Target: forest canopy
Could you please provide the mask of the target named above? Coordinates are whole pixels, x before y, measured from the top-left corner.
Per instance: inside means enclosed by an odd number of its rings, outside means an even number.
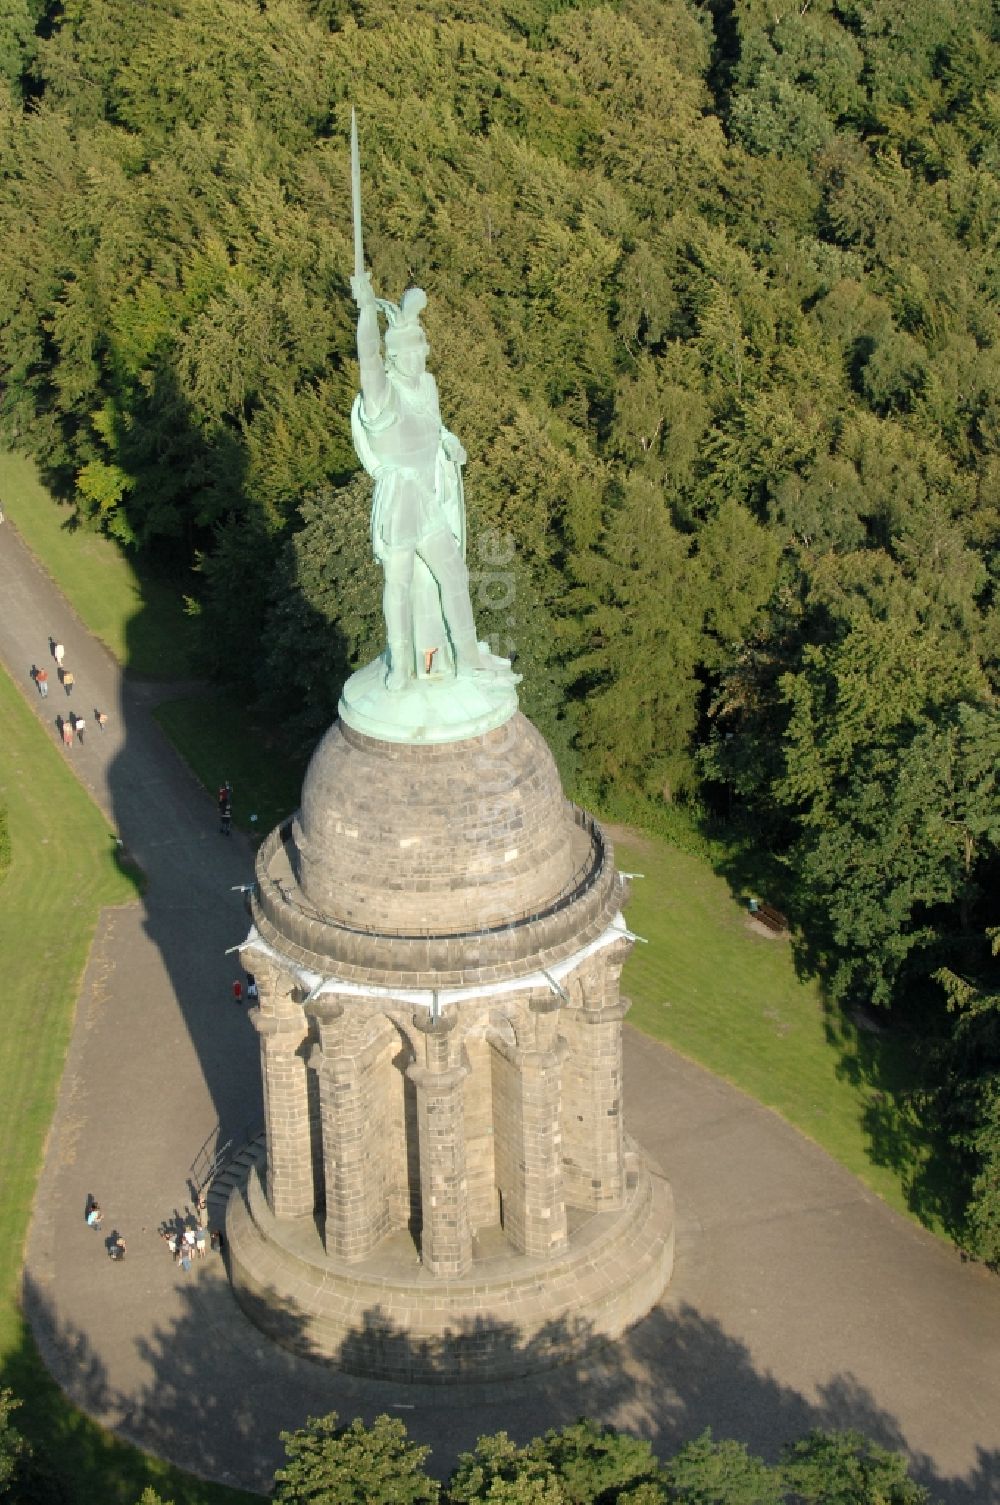
[[[998,986],[986,930],[995,923],[1000,817],[1000,339],[1000,24],[993,0],[616,0],[442,0],[398,6],[386,0],[63,0],[11,0],[0,37],[0,129],[5,236],[0,247],[0,414],[6,443],[30,452],[79,515],[158,567],[181,573],[200,625],[205,667],[311,737],[331,720],[344,676],[381,646],[378,587],[348,416],[356,380],[347,132],[353,102],[362,125],[366,243],[377,291],[396,299],[409,281],[422,285],[444,417],[469,451],[470,566],[481,634],[517,652],[525,710],[548,736],[569,782],[715,812],[783,862],[789,902],[837,999],[897,1005],[939,972],[948,998],[995,998]],[[1000,1167],[1000,1033],[980,1006],[963,1032],[962,1071],[979,1085],[947,1121],[974,1178]],[[500,555],[514,590],[492,588]]]

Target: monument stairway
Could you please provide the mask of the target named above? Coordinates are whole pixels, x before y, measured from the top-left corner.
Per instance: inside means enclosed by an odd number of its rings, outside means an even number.
[[[254,1166],[263,1167],[266,1155],[265,1131],[262,1125],[250,1131],[237,1146],[230,1140],[210,1161],[205,1172],[196,1179],[200,1194],[206,1196],[210,1228],[224,1229],[227,1203],[234,1187],[245,1182]]]

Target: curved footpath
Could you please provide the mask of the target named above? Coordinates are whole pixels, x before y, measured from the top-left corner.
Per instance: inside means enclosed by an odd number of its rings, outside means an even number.
[[[229,995],[236,962],[223,954],[246,934],[243,906],[231,887],[251,876],[251,851],[242,838],[218,836],[214,808],[157,729],[149,710],[169,689],[131,680],[89,636],[7,522],[0,529],[0,657],[55,740],[54,719],[66,706],[57,685],[40,701],[28,676],[29,664],[47,662],[49,634],[62,638],[78,684],[72,706],[91,721],[86,744],[63,752],[149,877],[142,901],[102,917],[81,989],[73,1035],[27,1246],[24,1300],[45,1359],[71,1398],[107,1427],[199,1474],[264,1491],[282,1454],[277,1432],[334,1409],[343,1417],[399,1414],[413,1437],[433,1446],[430,1468],[441,1477],[479,1434],[505,1429],[521,1440],[586,1414],[649,1437],[663,1453],[710,1425],[717,1437],[737,1437],[766,1455],[810,1427],[854,1427],[910,1456],[916,1475],[947,1505],[988,1505],[1000,1498],[1000,1283],[894,1213],[780,1118],[686,1060],[631,1032],[626,1045],[628,1125],[673,1184],[679,1218],[676,1275],[660,1306],[622,1341],[589,1362],[528,1381],[455,1390],[360,1381],[294,1358],[265,1341],[235,1307],[217,1256],[178,1271],[156,1231],[162,1221],[189,1209],[189,1171],[203,1143],[236,1134],[261,1117],[255,1032]],[[102,1245],[115,1228],[128,1238],[128,1260],[112,1265]],[[86,1229],[82,1212],[91,1192],[106,1211],[102,1234]],[[92,730],[95,705],[112,712],[104,737]]]

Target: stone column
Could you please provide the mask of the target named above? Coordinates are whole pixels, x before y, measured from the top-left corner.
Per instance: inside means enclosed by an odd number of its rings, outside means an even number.
[[[632,948],[626,938],[593,957],[570,986],[575,1005],[564,1010],[562,1025],[569,1049],[564,1075],[564,1170],[567,1197],[573,1205],[599,1210],[623,1205],[625,1186],[624,1151],[622,1022],[631,1003],[619,993],[620,972]]]
[[[319,1030],[319,1043],[310,1055],[309,1066],[318,1074],[326,1191],[325,1245],[327,1253],[351,1262],[363,1260],[389,1229],[383,1157],[382,1115],[378,1110],[378,1085],[374,1068],[381,1050],[381,1039],[348,1037],[348,1016],[340,1003],[329,997],[322,997],[308,1006]]]
[[[566,1053],[565,1042],[557,1036],[560,1004],[557,998],[547,995],[529,1004],[535,1027],[534,1048],[522,1051],[520,1065],[522,1100],[522,1146],[524,1170],[524,1253],[531,1255],[550,1255],[564,1248],[567,1241],[566,1211],[562,1177],[561,1098],[563,1060]]]
[[[500,1188],[504,1196],[504,1229],[513,1245],[527,1255],[546,1256],[560,1252],[567,1244],[567,1225],[562,1170],[561,1107],[561,1077],[566,1045],[557,1035],[560,1002],[549,993],[533,998],[529,1005],[528,1018],[520,1028],[531,1037],[531,1044],[513,1048],[497,1036],[493,1046],[509,1063],[500,1115],[506,1144],[498,1147],[498,1161],[504,1164],[511,1183]]]
[[[425,1035],[425,1064],[411,1063],[406,1072],[416,1089],[419,1145],[422,1229],[421,1234],[421,1257],[424,1268],[436,1277],[455,1277],[467,1274],[473,1260],[466,1171],[463,1087],[468,1068],[450,1065],[449,1035],[454,1027],[454,1018],[437,1017],[424,1013],[413,1017],[414,1027]]]
[[[261,962],[256,953],[249,952],[241,958],[245,967],[253,971],[258,985],[259,1003],[248,1012],[260,1039],[267,1153],[266,1196],[276,1218],[295,1218],[314,1212],[314,1174],[310,1119],[308,1074],[305,1058],[309,1022],[295,997],[293,980]]]

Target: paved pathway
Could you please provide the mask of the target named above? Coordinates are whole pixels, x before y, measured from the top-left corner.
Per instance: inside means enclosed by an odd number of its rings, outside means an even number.
[[[96,704],[111,710],[110,730],[63,754],[103,806],[149,878],[141,903],[103,916],[83,982],[75,1028],[28,1244],[24,1294],[42,1350],[62,1385],[84,1409],[123,1435],[201,1474],[264,1490],[279,1458],[278,1431],[335,1408],[343,1417],[400,1414],[415,1437],[433,1445],[432,1468],[441,1475],[477,1435],[505,1428],[521,1439],[585,1413],[640,1432],[665,1451],[709,1426],[771,1456],[782,1442],[814,1426],[854,1426],[909,1454],[918,1475],[947,1505],[987,1505],[1000,1499],[1000,1283],[887,1209],[826,1155],[765,1109],[670,1051],[630,1033],[626,1044],[629,1128],[669,1176],[678,1202],[679,1234],[676,1276],[659,1309],[602,1357],[534,1381],[454,1390],[359,1381],[293,1358],[260,1338],[234,1304],[216,1258],[177,1272],[156,1232],[159,1221],[188,1206],[187,1172],[203,1142],[235,1132],[260,1115],[256,1037],[228,991],[236,968],[222,953],[245,934],[246,920],[233,885],[250,875],[250,848],[218,836],[212,801],[194,783],[149,716],[157,687],[124,679],[34,564],[9,523],[0,528],[0,657],[47,726],[64,707],[57,690],[40,702],[28,677],[29,664],[46,660],[49,634],[62,638],[77,679],[74,706],[90,717]],[[128,1260],[116,1267],[104,1256],[103,1237],[116,1227],[129,1238]],[[85,1228],[82,1210],[89,1191],[105,1206],[104,1236]]]

